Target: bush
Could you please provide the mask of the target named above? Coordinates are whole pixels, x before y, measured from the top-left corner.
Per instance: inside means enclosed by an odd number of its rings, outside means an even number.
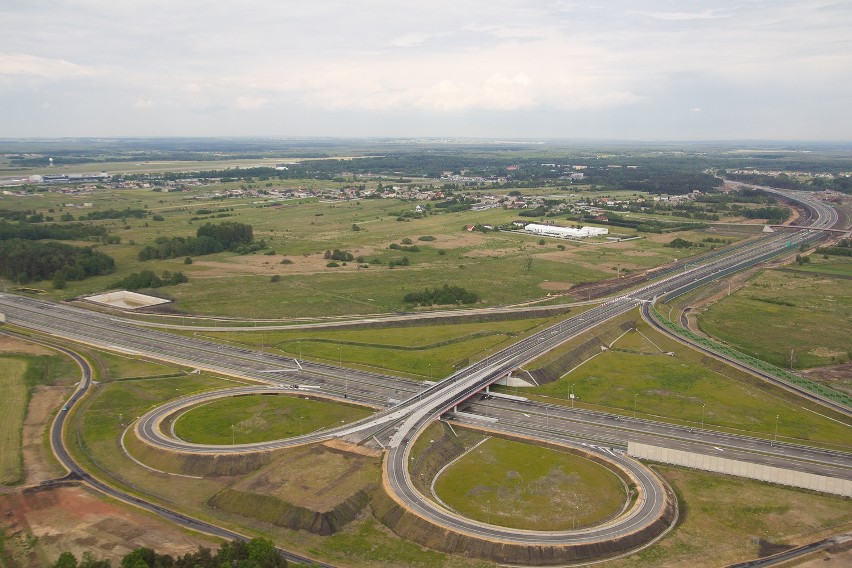
[[[281,280],[281,276],[279,275],[274,275],[270,277],[270,282],[278,282]]]
[[[184,260],[183,263],[186,265],[191,265],[193,262],[192,258],[187,256]]]
[[[426,236],[422,236],[418,237],[418,240],[421,241],[435,241],[436,239],[437,238],[431,235],[424,235]]]
[[[292,260],[288,258],[284,258],[280,263],[280,264],[285,265],[292,265],[293,263],[293,261]]]
[[[165,221],[165,220],[164,216],[160,215],[156,214],[158,215],[153,215],[152,218],[153,221]]]
[[[665,246],[672,248],[689,248],[693,246],[693,243],[689,241],[682,238],[676,238],[666,245]]]
[[[403,299],[404,303],[426,306],[432,305],[467,304],[472,304],[479,301],[478,295],[463,288],[456,286],[449,286],[445,284],[442,288],[436,288],[431,290],[428,288],[421,292],[413,292],[405,295]]]
[[[333,268],[339,267],[341,265],[336,262],[332,261],[326,264],[326,267]]]

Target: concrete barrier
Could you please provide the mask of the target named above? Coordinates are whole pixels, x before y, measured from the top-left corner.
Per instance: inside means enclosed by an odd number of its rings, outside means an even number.
[[[628,455],[638,458],[742,477],[849,497],[852,497],[852,480],[809,473],[766,465],[730,459],[720,456],[702,454],[632,442],[628,442]]]

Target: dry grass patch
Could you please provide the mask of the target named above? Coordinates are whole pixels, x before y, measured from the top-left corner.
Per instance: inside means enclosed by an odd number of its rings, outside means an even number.
[[[24,378],[27,366],[25,361],[5,357],[0,359],[0,417],[0,484],[10,484],[18,482],[21,478],[22,470],[21,465],[21,432],[27,400],[27,388]]]
[[[258,473],[240,482],[233,487],[237,491],[274,496],[285,502],[317,511],[329,511],[345,499],[379,480],[380,458],[351,453],[319,445],[295,449],[278,459]]]

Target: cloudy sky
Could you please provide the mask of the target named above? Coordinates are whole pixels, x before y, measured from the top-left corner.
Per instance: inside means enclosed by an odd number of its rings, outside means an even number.
[[[2,0],[0,8],[0,137],[119,136],[360,136],[532,138],[608,138],[642,140],[751,139],[852,140],[852,0],[428,0],[239,0]]]

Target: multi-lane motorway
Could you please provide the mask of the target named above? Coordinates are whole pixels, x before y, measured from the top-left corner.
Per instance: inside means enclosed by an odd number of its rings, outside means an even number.
[[[838,218],[830,207],[797,195],[782,194],[787,198],[803,203],[811,212],[807,222],[812,229],[770,234],[707,261],[609,301],[533,335],[422,390],[408,382],[369,373],[345,371],[328,366],[285,359],[271,355],[141,328],[130,322],[70,307],[7,295],[0,296],[0,308],[10,322],[74,340],[129,353],[136,353],[241,377],[264,380],[279,385],[299,384],[320,387],[333,396],[384,406],[391,397],[405,401],[354,424],[289,441],[240,446],[207,447],[188,444],[163,435],[159,427],[164,417],[176,411],[181,402],[170,404],[140,420],[137,431],[151,443],[183,451],[218,452],[251,451],[342,436],[367,436],[383,433],[388,440],[385,477],[391,493],[403,507],[434,524],[463,534],[510,544],[567,545],[615,540],[653,526],[672,504],[661,481],[632,460],[610,450],[590,449],[607,453],[607,459],[630,473],[641,490],[641,499],[626,514],[611,523],[591,529],[555,533],[508,530],[462,518],[427,499],[414,487],[406,466],[413,441],[427,425],[453,407],[473,398],[486,386],[512,370],[576,336],[641,304],[665,295],[680,293],[754,264],[821,236],[819,229],[832,227]],[[601,423],[608,418],[566,409],[556,412],[533,405],[533,412],[520,413],[510,408],[515,402],[501,401],[493,411],[500,414],[500,427],[521,435],[566,444],[569,440],[556,425],[570,422],[581,438],[626,440],[644,436],[673,439],[681,444],[696,443],[709,444],[779,463],[794,458],[815,468],[849,473],[850,463],[847,455],[776,444],[704,431],[692,431],[645,421],[619,425]],[[547,422],[553,420],[554,428],[540,428],[542,414]]]

